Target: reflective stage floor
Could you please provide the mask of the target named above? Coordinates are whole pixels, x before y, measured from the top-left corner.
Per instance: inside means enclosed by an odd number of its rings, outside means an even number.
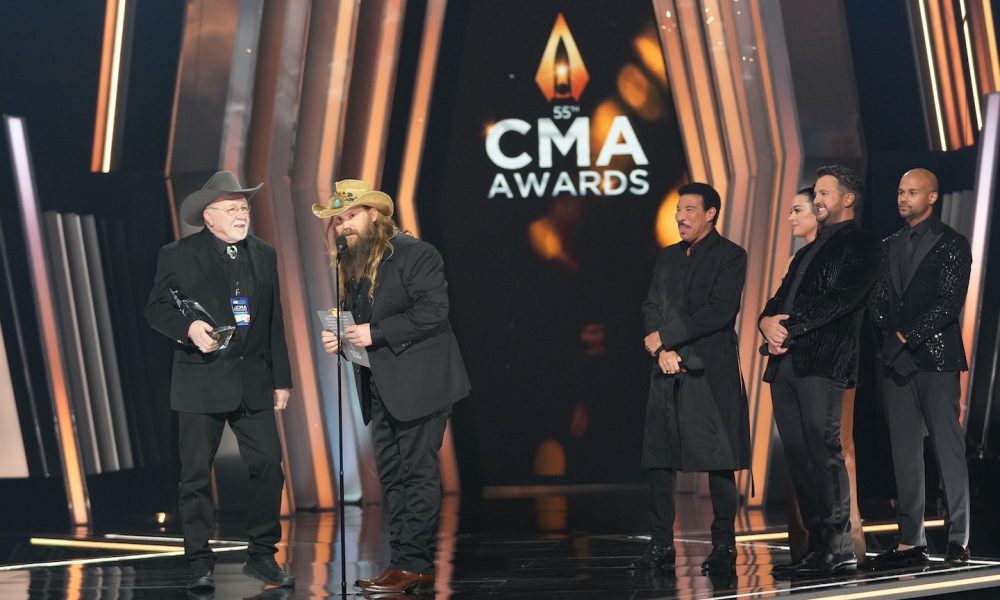
[[[435,598],[643,600],[657,598],[771,598],[775,597],[898,598],[929,597],[1000,598],[1000,575],[1000,540],[993,520],[974,519],[972,547],[975,560],[966,567],[953,568],[936,559],[928,568],[874,573],[854,569],[832,578],[784,581],[771,577],[771,565],[789,560],[781,517],[769,519],[759,511],[742,512],[738,525],[741,532],[737,570],[732,575],[702,576],[699,565],[711,549],[708,532],[711,514],[709,499],[691,494],[679,495],[676,569],[660,573],[634,573],[625,568],[629,561],[641,554],[646,543],[644,493],[638,490],[610,494],[546,495],[471,501],[448,497],[442,516]],[[245,555],[239,516],[225,517],[219,531],[215,594],[195,595],[183,590],[188,568],[181,554],[177,528],[168,517],[161,527],[156,521],[123,523],[113,529],[88,532],[26,532],[0,535],[0,598],[118,599],[123,598],[328,598],[341,594],[341,561],[337,513],[300,513],[284,523],[285,540],[277,557],[298,580],[294,590],[267,589],[240,572]],[[347,594],[362,598],[351,582],[358,577],[378,573],[385,564],[387,531],[380,506],[348,507],[346,514]],[[893,528],[866,523],[868,553],[881,551],[893,543]],[[944,552],[943,531],[932,524],[928,531],[931,552]]]

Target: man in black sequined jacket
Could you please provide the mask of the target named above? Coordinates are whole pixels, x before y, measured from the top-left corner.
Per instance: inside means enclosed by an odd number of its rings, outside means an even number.
[[[899,542],[870,562],[874,569],[926,563],[927,551],[923,520],[925,504],[923,444],[925,430],[930,436],[939,465],[948,512],[948,548],[946,558],[954,563],[968,561],[969,501],[964,435],[960,422],[960,372],[968,369],[958,316],[965,302],[972,260],[968,240],[932,214],[938,196],[936,175],[924,169],[913,169],[902,176],[897,195],[898,211],[907,224],[883,242],[879,275],[870,302],[870,313],[881,339],[879,357],[883,365],[885,410],[890,433],[898,496]]]

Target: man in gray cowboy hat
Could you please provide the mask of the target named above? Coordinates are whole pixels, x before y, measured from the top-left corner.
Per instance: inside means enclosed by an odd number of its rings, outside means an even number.
[[[449,303],[442,258],[433,246],[400,232],[391,219],[394,206],[389,196],[356,179],[336,182],[336,192],[326,206],[315,204],[312,209],[319,218],[330,218],[329,226],[346,244],[339,262],[342,306],[353,313],[357,325],[346,328],[343,337],[368,349],[371,369],[353,365],[365,424],[371,423],[376,460],[389,514],[390,564],[378,577],[357,580],[355,584],[370,593],[434,591],[434,559],[441,491],[438,456],[452,404],[467,396],[470,386],[459,348],[448,319]],[[324,349],[331,354],[340,350],[336,333],[323,331]]]
[[[222,170],[214,174],[203,187],[185,198],[179,216],[189,225],[204,226],[203,230],[161,248],[154,283],[144,315],[151,326],[176,343],[171,382],[171,408],[178,412],[181,467],[178,509],[184,535],[185,555],[191,567],[188,590],[214,590],[214,556],[208,542],[215,525],[211,489],[211,468],[227,421],[236,436],[242,458],[250,472],[247,526],[248,556],[243,572],[270,585],[292,587],[295,579],[277,565],[274,556],[282,532],[279,519],[283,481],[281,450],[274,413],[286,407],[292,382],[283,324],[275,249],[250,234],[250,199],[262,184],[244,189],[232,173]],[[215,323],[181,314],[172,297],[177,291],[199,302]],[[221,347],[212,325],[236,327],[230,342]]]

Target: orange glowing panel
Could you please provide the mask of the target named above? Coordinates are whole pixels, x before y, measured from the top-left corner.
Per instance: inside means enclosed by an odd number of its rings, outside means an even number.
[[[661,85],[667,85],[667,76],[666,67],[658,41],[652,33],[639,36],[633,42],[634,48],[642,63]]]
[[[659,119],[662,113],[660,94],[644,72],[633,64],[625,64],[619,72],[617,82],[618,91],[623,100],[643,118],[652,121]]]
[[[591,118],[591,128],[590,132],[591,142],[591,148],[600,148],[604,142],[610,130],[616,116],[621,115],[624,109],[619,103],[613,100],[606,100],[599,105],[595,110]]]
[[[535,80],[546,99],[550,101],[557,99],[568,99],[579,100],[589,80],[589,75],[563,14],[559,13],[551,33],[536,74]]]
[[[530,224],[529,229],[529,240],[532,247],[538,255],[547,260],[552,260],[557,259],[563,256],[563,247],[562,242],[550,219],[543,217]]]
[[[677,190],[673,190],[666,195],[657,212],[655,227],[656,237],[660,247],[665,247],[677,243],[681,241],[675,217],[679,196]]]

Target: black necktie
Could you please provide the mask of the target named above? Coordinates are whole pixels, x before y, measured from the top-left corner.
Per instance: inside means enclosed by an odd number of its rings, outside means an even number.
[[[904,268],[901,273],[904,283],[908,280],[916,265],[913,264],[919,233],[916,229],[909,231],[906,240],[903,260]]]

